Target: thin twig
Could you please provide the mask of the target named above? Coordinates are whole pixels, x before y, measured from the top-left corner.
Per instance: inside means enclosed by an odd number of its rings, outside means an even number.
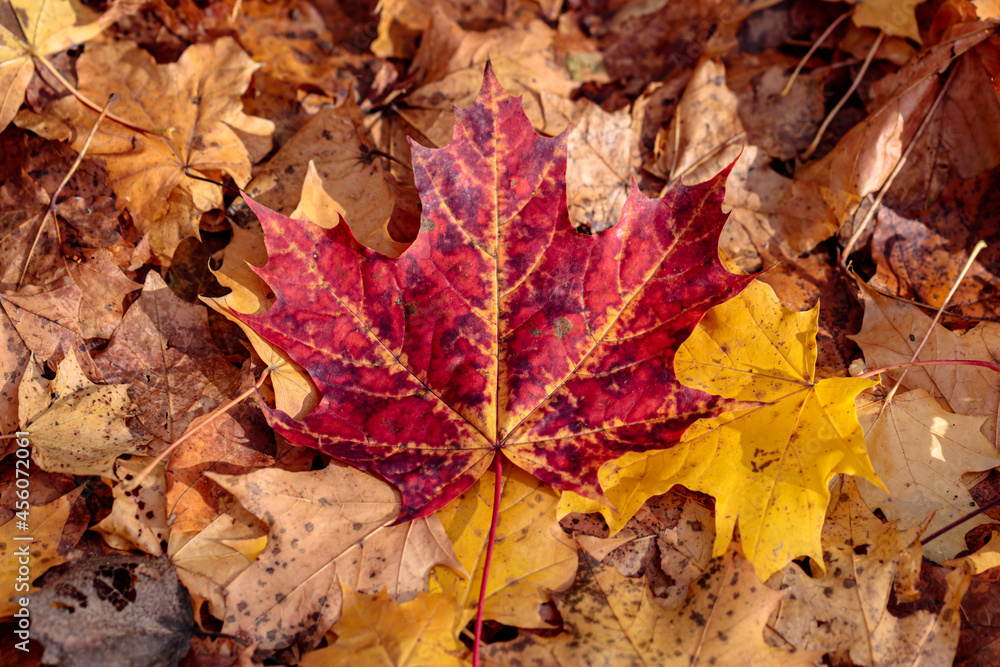
[[[101,112],[102,108],[83,94],[59,72],[57,68],[45,57],[40,55],[34,56],[81,104],[96,112]],[[170,135],[174,128],[144,128],[113,114],[106,115],[110,120],[136,132],[144,134],[154,134],[162,136]]]
[[[63,179],[50,198],[50,202],[36,232],[33,242],[26,255],[17,284],[17,289],[20,289],[43,230],[47,221],[52,218],[54,222],[58,241],[61,248],[62,240],[57,219],[55,214],[59,195],[79,167],[101,122],[108,116],[109,110],[117,100],[116,94],[111,94],[90,131],[74,162]]]
[[[950,523],[921,540],[921,545],[924,545],[965,522],[986,511],[1000,505],[1000,495],[986,504]]]
[[[824,120],[811,143],[801,155],[801,160],[806,161],[812,156],[818,147],[822,138],[830,123],[857,88],[868,69],[884,37],[884,32],[880,31],[874,42],[850,88],[831,111]]]
[[[780,97],[785,97],[790,91],[801,71],[807,62],[826,40],[831,34],[847,17],[851,15],[852,11],[847,11],[834,20],[813,44],[794,70],[788,81],[783,89],[779,94]]]

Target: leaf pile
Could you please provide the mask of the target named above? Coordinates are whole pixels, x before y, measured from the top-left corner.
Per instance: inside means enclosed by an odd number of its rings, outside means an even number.
[[[72,637],[92,662],[109,661],[120,628],[149,628],[134,646],[172,646],[163,663],[207,664],[580,665],[598,656],[608,664],[982,664],[995,661],[996,509],[926,539],[1000,496],[998,416],[997,243],[978,256],[938,322],[931,321],[977,240],[995,241],[999,209],[991,204],[1000,173],[1000,42],[997,4],[975,0],[622,3],[270,0],[163,3],[0,0],[0,478],[0,578],[5,622],[13,626],[21,595],[46,605],[26,647],[35,659],[73,654]],[[166,582],[173,617],[153,619],[146,579]],[[913,360],[948,362],[853,377]],[[90,595],[106,622],[78,612]],[[29,544],[30,579],[20,571],[20,545]],[[2,655],[24,656],[9,632]],[[473,651],[477,612],[485,641]]]

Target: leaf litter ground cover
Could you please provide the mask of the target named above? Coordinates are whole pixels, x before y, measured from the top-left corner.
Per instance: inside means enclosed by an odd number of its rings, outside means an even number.
[[[0,578],[9,589],[3,661],[74,660],[201,664],[715,664],[982,664],[991,662],[992,500],[996,496],[995,325],[945,317],[951,330],[878,289],[947,306],[942,285],[955,278],[977,233],[989,237],[987,193],[1000,161],[996,86],[1000,65],[990,2],[730,3],[609,7],[392,2],[360,33],[371,8],[325,1],[115,5],[101,15],[70,0],[0,2],[1,121],[0,220],[1,445]],[[992,317],[989,249],[954,296],[958,314]],[[847,377],[849,361],[863,353],[869,369],[919,360],[937,365]],[[851,251],[870,284],[858,298],[844,260]],[[156,595],[177,602],[162,618],[125,622],[157,606]],[[15,549],[30,529],[29,577]],[[18,592],[47,607],[26,619]],[[236,183],[253,196],[233,201],[221,180]],[[939,276],[915,264],[925,246]],[[114,638],[133,627],[127,650]]]

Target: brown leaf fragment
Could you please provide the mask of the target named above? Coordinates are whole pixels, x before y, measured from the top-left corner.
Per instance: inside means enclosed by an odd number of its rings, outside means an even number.
[[[114,461],[122,454],[141,454],[145,449],[142,437],[129,429],[125,421],[134,415],[134,407],[127,394],[127,385],[96,385],[87,378],[73,357],[67,357],[60,363],[54,381],[43,382],[35,364],[31,364],[21,383],[19,408],[22,414],[22,430],[31,433],[34,462],[44,470],[81,476],[92,475],[112,477]],[[44,388],[40,396],[37,388],[40,383]]]
[[[150,443],[156,453],[181,435],[195,417],[209,412],[238,392],[241,372],[223,358],[210,337],[205,307],[185,303],[175,296],[156,272],[149,272],[138,300],[129,308],[106,349],[97,356],[97,363],[107,383],[128,383],[137,388],[136,403],[139,409],[139,419],[155,439]]]
[[[624,667],[654,664],[668,666],[779,664],[786,665],[811,665],[821,654],[813,651],[785,651],[766,644],[763,634],[767,616],[783,595],[768,588],[756,579],[752,568],[734,546],[723,558],[715,559],[696,585],[694,596],[675,611],[666,611],[658,606],[642,580],[625,578],[582,551],[577,582],[569,591],[552,594],[563,619],[563,633],[552,638],[524,635],[510,642],[489,644],[483,651],[486,665],[531,665],[539,667],[602,664]],[[601,663],[593,662],[593,656],[600,656]]]

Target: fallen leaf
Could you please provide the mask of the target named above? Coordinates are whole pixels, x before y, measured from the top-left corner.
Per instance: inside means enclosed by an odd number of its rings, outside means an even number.
[[[352,667],[358,664],[391,667],[463,667],[469,663],[460,657],[467,649],[455,636],[461,611],[452,597],[447,595],[422,593],[409,602],[395,602],[383,591],[375,595],[363,595],[355,592],[350,586],[342,585],[343,609],[341,617],[332,628],[338,638],[332,645],[307,654],[300,667]]]
[[[185,535],[183,541],[176,539],[177,532],[171,531],[167,552],[176,568],[178,577],[187,589],[193,600],[197,619],[202,622],[202,603],[206,603],[208,612],[216,618],[225,618],[224,590],[238,575],[249,567],[267,546],[267,527],[236,502],[217,516],[202,530],[193,535]]]
[[[139,389],[135,401],[139,410],[138,418],[154,438],[150,445],[156,453],[181,436],[194,418],[207,413],[237,393],[240,385],[240,371],[222,357],[209,333],[206,308],[182,302],[175,296],[156,272],[149,272],[139,299],[129,308],[104,351],[96,355],[96,363],[108,384],[131,384]]]
[[[269,527],[268,545],[258,558],[227,585],[224,633],[239,637],[262,650],[280,649],[295,643],[308,650],[314,647],[342,612],[339,574],[344,566],[348,574],[363,561],[355,546],[378,538],[377,534],[398,515],[399,507],[398,495],[390,486],[369,475],[333,463],[323,470],[295,473],[270,467],[239,476],[205,474],[237,497],[244,507],[262,519]],[[365,585],[378,588],[387,585],[400,595],[424,589],[429,569],[454,557],[446,552],[447,542],[436,519],[429,518],[423,530],[418,524],[393,526],[387,541],[394,542],[391,554],[395,566],[378,569],[365,578]],[[437,548],[424,549],[416,542],[436,538]],[[406,548],[412,529],[416,548]]]
[[[994,568],[1000,565],[1000,540],[997,540],[996,533],[993,533],[993,539],[981,549],[965,556],[940,563],[944,566],[954,568],[960,567],[963,563],[967,564],[970,572],[973,576],[981,574]]]
[[[90,528],[101,535],[107,544],[113,548],[126,551],[137,549],[157,558],[167,552],[170,529],[166,508],[166,489],[164,465],[160,464],[133,490],[124,490],[124,484],[133,481],[152,461],[154,457],[133,457],[129,459],[120,459],[115,464],[116,483],[112,487],[113,501],[111,513]]]
[[[10,617],[21,608],[17,598],[34,590],[31,583],[49,569],[66,561],[66,551],[74,544],[62,544],[63,529],[70,516],[71,509],[83,491],[82,486],[45,505],[31,506],[28,513],[27,528],[23,527],[19,518],[13,518],[0,527],[0,580],[4,591],[9,593],[0,598],[0,617]],[[22,548],[29,553],[30,571],[27,577],[18,571],[24,565]],[[25,537],[32,539],[24,541],[17,540]]]
[[[851,337],[863,351],[866,367],[873,369],[910,361],[931,325],[932,318],[914,305],[884,296],[859,281],[859,286],[865,307],[862,331]],[[990,415],[980,429],[994,445],[999,444],[996,416],[1000,407],[1000,399],[994,371],[980,367],[963,365],[913,366],[906,375],[903,384],[906,389],[922,389],[932,396],[943,400],[947,408],[960,415]],[[941,359],[986,361],[992,363],[1000,356],[1000,324],[983,322],[963,333],[951,332],[940,324],[936,325],[918,357],[920,361]],[[883,373],[886,379],[895,382],[901,375],[901,368]]]
[[[415,140],[433,147],[443,146],[452,140],[455,121],[454,107],[465,108],[477,102],[477,93],[483,81],[482,72],[488,60],[498,79],[503,80],[509,93],[522,95],[524,113],[538,131],[546,125],[541,104],[541,91],[567,98],[576,85],[565,68],[556,63],[553,48],[553,30],[539,20],[484,32],[466,32],[440,12],[435,12],[433,20],[424,37],[411,69],[423,84],[400,101],[396,111],[418,134]]]
[[[743,401],[763,401],[766,405],[701,420],[687,430],[681,444],[663,452],[629,454],[601,469],[602,487],[618,513],[564,494],[559,514],[571,511],[599,511],[615,531],[650,497],[665,492],[676,484],[716,497],[716,556],[726,551],[738,519],[742,548],[758,573],[764,580],[795,558],[807,555],[822,564],[820,537],[829,497],[828,484],[836,473],[854,474],[879,483],[868,457],[854,406],[854,397],[874,382],[851,378],[814,379],[818,307],[803,313],[790,312],[781,305],[770,288],[755,281],[739,296],[712,309],[678,352],[676,361],[678,376],[686,384]]]
[[[883,523],[876,518],[862,499],[853,480],[844,477],[823,531],[823,574],[812,578],[795,563],[790,564],[770,582],[770,586],[789,592],[769,622],[782,637],[800,650],[817,650],[849,653],[852,663],[860,665],[911,664],[919,656],[930,629],[936,622],[935,615],[922,611],[904,619],[895,618],[886,608],[892,586],[904,552],[919,537],[921,526],[899,531],[895,522]],[[911,565],[919,570],[919,559]]]
[[[555,514],[558,497],[553,490],[514,467],[505,475],[492,562],[483,612],[483,617],[518,627],[548,627],[552,625],[539,616],[538,605],[551,601],[550,591],[564,589],[572,583],[577,567],[576,546],[558,525]],[[437,568],[432,579],[432,591],[446,593],[456,598],[462,614],[462,628],[475,616],[481,586],[493,505],[493,474],[487,471],[479,481],[457,499],[437,513],[464,570]]]
[[[722,558],[715,560],[695,587],[695,594],[678,610],[667,611],[659,607],[641,580],[623,578],[611,567],[603,565],[584,552],[580,554],[581,566],[574,588],[554,595],[555,603],[563,619],[563,633],[549,639],[527,634],[509,642],[488,644],[483,650],[486,665],[535,665],[547,667],[593,664],[592,658],[599,656],[604,664],[624,667],[655,664],[669,666],[777,664],[786,665],[812,665],[820,653],[812,651],[787,651],[765,644],[764,633],[767,617],[783,595],[768,588],[756,578],[749,564],[734,547]]]
[[[99,19],[92,10],[73,0],[8,0],[0,5],[0,131],[6,128],[20,107],[36,67],[34,58],[48,56],[94,38],[115,19],[111,13]]]
[[[88,156],[104,158],[114,193],[125,201],[141,234],[149,234],[150,247],[161,263],[168,264],[178,244],[186,237],[197,237],[201,214],[223,204],[221,187],[185,176],[185,169],[217,180],[224,172],[242,187],[250,180],[251,155],[242,138],[262,144],[266,154],[274,124],[264,119],[243,114],[241,99],[257,66],[230,37],[209,43],[192,45],[175,64],[157,65],[152,56],[128,41],[95,44],[86,50],[76,64],[82,93],[93,99],[104,100],[112,93],[119,97],[113,113],[148,131],[141,133],[118,123],[102,122],[88,150]],[[68,140],[79,152],[97,115],[70,96],[48,104],[40,115],[22,111],[17,120],[18,124],[50,139]],[[148,130],[171,129],[162,135]]]
[[[860,27],[871,27],[884,31],[888,35],[904,37],[920,43],[921,39],[914,10],[921,0],[845,0],[854,6],[851,16],[854,24]]]
[[[959,25],[946,41],[925,50],[892,76],[893,86],[888,88],[891,92],[880,100],[880,105],[869,113],[866,119],[849,130],[826,156],[805,166],[796,173],[797,179],[818,184],[862,198],[879,190],[894,168],[929,110],[942,84],[938,76],[949,68],[953,60],[986,39],[992,29],[988,23],[970,23]]]
[[[31,636],[45,647],[43,660],[68,667],[83,667],[96,664],[115,665],[125,656],[134,663],[155,667],[177,663],[188,651],[193,624],[190,600],[169,561],[144,556],[115,553],[77,560],[65,569],[47,577],[40,590],[31,596],[32,620],[38,623]]]
[[[362,117],[360,108],[350,98],[334,109],[322,109],[297,132],[255,175],[245,192],[257,202],[274,210],[295,217],[306,217],[323,228],[333,228],[342,217],[360,243],[390,257],[398,257],[408,244],[391,236],[395,197],[374,147],[361,128]]]
[[[869,507],[880,509],[887,520],[897,522],[900,529],[907,529],[924,523],[933,511],[934,515],[926,529],[928,535],[979,508],[961,479],[965,473],[989,470],[1000,465],[1000,456],[993,445],[979,430],[988,417],[957,415],[948,411],[923,389],[898,393],[888,405],[878,398],[864,393],[858,400],[858,417],[863,429],[874,469],[884,484],[887,492],[863,480],[859,484],[862,497]],[[924,555],[934,562],[943,562],[966,549],[964,534],[976,526],[993,522],[982,514],[926,544]]]
[[[23,415],[22,430],[30,432],[33,446],[33,461],[44,470],[81,476],[92,475],[112,477],[114,461],[122,454],[142,454],[145,450],[143,438],[129,429],[125,421],[134,415],[134,406],[127,394],[127,385],[98,385],[90,382],[73,357],[66,357],[59,365],[55,379],[47,382],[43,380],[35,364],[31,364],[21,383],[19,408]],[[41,397],[32,390],[32,384],[42,387]]]
[[[277,293],[276,305],[262,315],[242,316],[262,337],[283,349],[308,371],[325,398],[303,421],[269,409],[269,422],[294,444],[319,448],[357,467],[374,470],[402,491],[401,521],[431,514],[471,487],[500,452],[516,465],[558,488],[603,498],[597,483],[597,468],[625,452],[669,446],[696,419],[734,404],[673,382],[673,352],[708,308],[738,293],[753,278],[728,272],[718,259],[717,234],[726,220],[718,209],[725,172],[703,186],[679,187],[660,200],[649,200],[633,187],[618,225],[601,235],[579,235],[568,222],[564,192],[565,139],[537,137],[517,101],[505,95],[489,67],[477,104],[459,112],[460,128],[449,147],[435,151],[414,145],[416,183],[424,202],[422,232],[403,256],[394,261],[360,247],[343,225],[328,231],[306,222],[290,220],[247,200],[264,225],[270,260],[258,273]]]

